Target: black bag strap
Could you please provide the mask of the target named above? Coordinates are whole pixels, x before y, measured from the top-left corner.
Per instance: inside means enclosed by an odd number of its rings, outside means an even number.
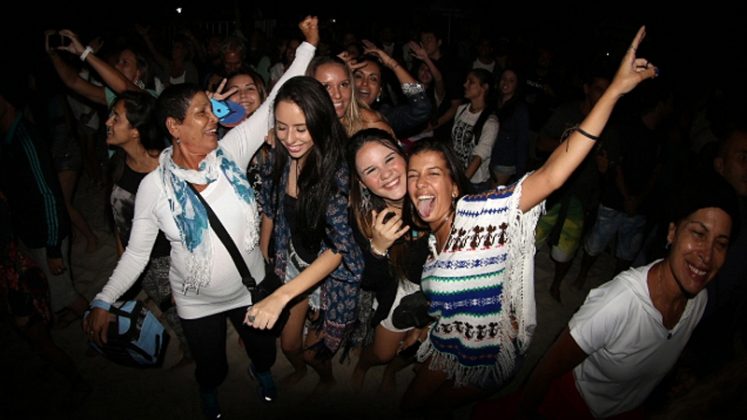
[[[255,280],[252,276],[238,248],[210,206],[192,184],[186,182],[202,203],[208,215],[210,225],[222,242],[231,256],[242,278],[242,281],[248,289],[253,290],[257,284]]]
[[[116,316],[114,323],[115,324],[115,328],[114,332],[119,336],[128,341],[135,337],[135,335],[139,335],[137,329],[138,319],[143,309],[143,302],[136,300],[131,312],[125,311],[114,305],[111,305],[109,312]],[[126,332],[122,334],[119,334],[120,317],[128,318],[130,321],[130,326]],[[112,331],[110,326],[110,331]]]

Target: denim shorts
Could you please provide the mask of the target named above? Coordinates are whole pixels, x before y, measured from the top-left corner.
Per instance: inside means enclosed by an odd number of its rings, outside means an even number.
[[[286,273],[284,283],[286,283],[297,277],[304,269],[311,265],[300,258],[294,248],[291,240],[289,242],[288,257],[288,261],[286,265]],[[312,310],[319,310],[321,306],[321,282],[307,291],[310,306]]]
[[[617,210],[600,205],[598,210],[596,219],[590,233],[586,236],[584,244],[585,250],[589,255],[594,256],[601,254],[612,239],[617,237],[617,243],[615,255],[619,260],[632,261],[635,257],[641,246],[643,238],[643,231],[646,221],[645,216],[641,215],[631,216],[622,211]]]

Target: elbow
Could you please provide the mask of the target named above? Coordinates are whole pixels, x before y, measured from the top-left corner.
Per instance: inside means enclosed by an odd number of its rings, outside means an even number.
[[[553,173],[544,166],[538,169],[537,169],[535,173],[540,183],[542,190],[547,192],[547,196],[548,195],[562,187],[565,182],[567,178]]]

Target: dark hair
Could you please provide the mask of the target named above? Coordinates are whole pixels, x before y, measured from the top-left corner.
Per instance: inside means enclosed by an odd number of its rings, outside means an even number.
[[[190,103],[196,94],[203,91],[197,84],[189,83],[170,85],[161,93],[156,102],[156,113],[157,123],[168,139],[173,139],[166,125],[166,120],[170,117],[179,121],[183,121]]]
[[[481,135],[482,130],[487,119],[496,112],[497,104],[496,90],[494,86],[495,82],[494,75],[485,69],[479,68],[469,70],[468,75],[472,74],[477,78],[481,85],[488,85],[488,90],[485,99],[485,107],[476,121],[472,129],[473,137],[473,143],[477,144]],[[468,106],[463,109],[468,109]]]
[[[426,152],[436,152],[441,154],[446,163],[450,178],[458,186],[458,194],[461,198],[468,190],[469,181],[464,174],[461,163],[449,145],[442,141],[430,138],[417,141],[410,151],[410,159],[415,155]]]
[[[708,208],[719,208],[728,214],[731,218],[731,236],[732,240],[738,235],[740,227],[739,206],[735,190],[721,177],[716,175],[712,175],[703,177],[690,183],[683,185],[674,200],[674,204],[671,209],[670,220],[677,224],[698,210]]]
[[[733,142],[741,136],[747,135],[747,126],[740,124],[732,124],[727,128],[723,131],[723,135],[719,136],[718,140],[716,144],[717,148],[715,157],[725,158],[727,153],[729,152]]]
[[[280,102],[292,102],[300,108],[306,118],[306,127],[314,143],[298,177],[298,219],[303,221],[299,226],[305,245],[316,248],[324,236],[325,214],[329,203],[337,187],[336,176],[344,158],[343,152],[347,138],[345,130],[338,119],[330,97],[322,85],[316,79],[306,76],[298,76],[290,79],[282,85],[275,97],[274,111]],[[289,157],[285,147],[275,147],[275,166],[273,172],[274,185],[276,189]],[[276,204],[280,206],[281,191],[276,191]]]
[[[377,143],[393,151],[406,160],[406,155],[395,139],[389,132],[375,128],[370,128],[359,131],[351,138],[347,146],[347,158],[352,174],[350,178],[350,184],[349,203],[356,223],[361,233],[367,238],[372,238],[371,214],[374,210],[378,212],[386,208],[386,203],[382,198],[374,194],[370,194],[370,205],[366,206],[362,201],[361,194],[364,187],[358,175],[355,162],[358,151],[367,143]],[[390,265],[393,270],[392,274],[399,278],[406,277],[407,262],[406,257],[408,253],[406,248],[409,247],[406,240],[397,240],[390,249]],[[412,206],[406,196],[403,200],[402,215],[403,223],[410,226],[415,225],[421,226],[425,223],[414,223]]]
[[[496,112],[501,124],[509,119],[514,114],[518,104],[522,102],[524,98],[524,88],[525,82],[523,74],[515,67],[508,66],[500,73],[500,77],[496,82],[496,97],[498,95],[500,80],[506,72],[510,71],[515,75],[517,80],[516,89],[511,98],[506,102],[502,104]]]
[[[361,185],[362,181],[358,175],[356,165],[356,156],[358,152],[365,144],[373,142],[378,143],[385,147],[392,150],[406,160],[404,152],[390,133],[380,129],[374,128],[370,128],[359,131],[351,138],[347,145],[347,161],[351,171],[350,184],[349,202],[355,219],[359,227],[361,232],[370,237],[372,233],[370,224],[372,211],[380,211],[386,207],[385,201],[379,196],[372,194],[370,196],[370,204],[366,205],[362,199],[362,189],[366,187]]]
[[[133,128],[137,129],[140,135],[140,140],[145,149],[150,150],[163,150],[165,146],[163,139],[159,134],[155,121],[155,111],[156,101],[151,94],[144,91],[125,91],[120,95],[115,103],[120,101],[124,102],[126,117],[128,121]]]
[[[228,79],[241,75],[246,75],[252,78],[257,89],[260,98],[260,102],[264,102],[267,98],[267,92],[264,80],[261,75],[251,68],[245,65],[242,65],[241,69],[231,75]]]

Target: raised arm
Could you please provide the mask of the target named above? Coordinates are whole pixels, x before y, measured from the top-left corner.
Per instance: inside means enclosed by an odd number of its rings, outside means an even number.
[[[104,60],[96,56],[91,47],[83,47],[76,34],[66,28],[58,32],[64,37],[70,39],[71,42],[66,46],[59,48],[70,52],[76,56],[81,57],[82,61],[87,62],[99,75],[104,83],[111,88],[114,92],[118,94],[128,90],[134,90],[138,91],[142,89],[136,85],[117,69]],[[89,52],[83,55],[85,51]]]
[[[443,101],[446,95],[446,88],[442,73],[429,57],[427,53],[421,45],[414,41],[410,41],[408,44],[413,55],[418,59],[425,63],[431,73],[434,83],[434,87],[438,103],[434,104],[437,108],[439,106],[441,101]]]
[[[583,160],[595,144],[596,140],[605,126],[615,105],[621,96],[629,92],[645,79],[652,78],[658,74],[658,69],[645,58],[636,58],[636,51],[645,35],[645,27],[641,27],[631,43],[611,84],[580,125],[572,132],[563,145],[556,148],[544,165],[526,178],[523,183],[521,200],[519,206],[522,211],[527,211],[539,203],[563,184]]]
[[[60,57],[56,49],[50,47],[49,42],[50,36],[55,36],[58,32],[51,30],[45,31],[45,48],[57,73],[64,84],[70,89],[82,96],[96,103],[103,105],[107,105],[103,86],[98,86],[80,77],[76,69]]]
[[[373,43],[367,40],[361,40],[364,47],[364,53],[376,56],[383,65],[392,70],[400,83],[404,84],[408,83],[413,84],[417,83],[416,79],[402,66],[393,58],[384,51],[379,48]]]
[[[305,74],[306,69],[314,55],[319,41],[318,21],[316,17],[308,16],[298,25],[305,37],[305,41],[297,48],[294,60],[283,75],[275,85],[265,101],[249,118],[228,132],[221,142],[224,147],[230,150],[234,158],[242,167],[246,168],[251,158],[263,143],[268,131],[274,125],[270,118],[270,111],[273,105],[275,96],[280,88],[288,79]]]
[[[379,110],[387,120],[397,137],[409,135],[413,129],[417,128],[427,121],[431,114],[432,107],[431,102],[426,95],[424,86],[417,81],[406,69],[384,51],[380,49],[374,44],[367,40],[363,40],[364,52],[378,58],[380,62],[394,73],[400,83],[401,89],[407,99],[407,103],[402,104],[392,108],[383,109]]]

